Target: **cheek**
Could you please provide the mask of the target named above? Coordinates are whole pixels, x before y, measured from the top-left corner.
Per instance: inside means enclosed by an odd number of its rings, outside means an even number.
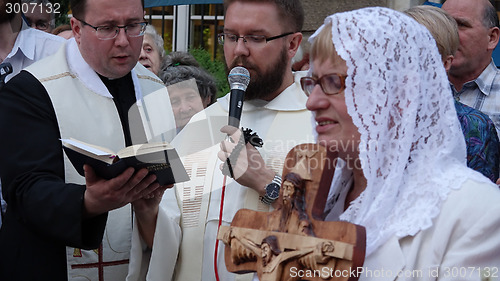
[[[179,117],[178,116],[180,112],[180,106],[176,106],[178,105],[174,106],[172,104],[172,110],[174,114],[175,117]]]
[[[191,103],[191,107],[194,111],[198,112],[204,109],[203,104],[201,100],[202,99],[199,99]]]
[[[159,52],[154,52],[153,60],[154,60],[156,65],[159,67],[161,63],[161,59],[159,54],[157,53]]]
[[[136,57],[136,58],[138,61],[142,50],[142,39],[138,39],[141,37],[134,38],[130,38],[129,36],[129,43],[131,47],[131,51],[132,55]],[[112,41],[114,40],[109,40]]]

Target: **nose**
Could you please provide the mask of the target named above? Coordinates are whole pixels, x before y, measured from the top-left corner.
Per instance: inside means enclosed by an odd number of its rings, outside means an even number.
[[[144,51],[144,47],[143,49],[142,47],[140,55],[139,60],[146,60],[147,58],[147,54],[145,50]]]
[[[320,86],[317,83],[313,89],[313,90],[310,94],[306,103],[307,110],[314,111],[328,108],[329,104],[326,94],[324,94]]]
[[[129,39],[126,33],[124,28],[119,28],[118,34],[116,38],[115,39],[115,45],[120,46],[125,46],[129,44]]]
[[[248,56],[249,54],[249,50],[243,38],[239,38],[239,40],[235,43],[234,52],[236,56]]]
[[[191,111],[191,106],[189,102],[183,101],[182,101],[179,107],[179,111],[183,113],[186,113]]]

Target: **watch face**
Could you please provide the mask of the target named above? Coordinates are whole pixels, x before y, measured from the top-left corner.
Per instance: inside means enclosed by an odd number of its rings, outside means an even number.
[[[266,194],[270,199],[275,200],[279,197],[280,190],[280,186],[276,183],[270,183],[266,188]]]

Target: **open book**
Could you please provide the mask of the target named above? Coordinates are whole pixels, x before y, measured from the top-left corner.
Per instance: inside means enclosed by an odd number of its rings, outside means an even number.
[[[110,179],[119,175],[129,167],[133,167],[137,170],[142,168],[146,168],[157,176],[157,180],[159,184],[164,185],[187,181],[190,179],[174,147],[165,142],[161,143],[148,143],[126,147],[116,153],[106,148],[90,144],[70,138],[71,139],[61,139],[64,151],[76,170],[80,175],[84,176],[83,164],[88,164],[94,169],[97,175],[105,179]]]

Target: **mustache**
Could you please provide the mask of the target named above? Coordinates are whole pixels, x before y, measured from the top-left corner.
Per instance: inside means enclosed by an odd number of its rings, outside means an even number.
[[[232,69],[237,66],[242,66],[248,69],[256,69],[255,65],[249,62],[248,61],[245,57],[239,56],[238,56],[231,62],[229,70]]]

